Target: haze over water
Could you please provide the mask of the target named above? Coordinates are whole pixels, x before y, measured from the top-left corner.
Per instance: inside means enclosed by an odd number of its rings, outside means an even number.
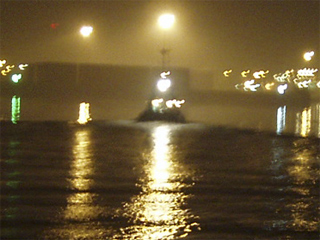
[[[91,125],[75,126],[65,122],[20,122],[15,125],[8,122],[1,122],[1,239],[238,239],[319,239],[319,178],[320,174],[319,123],[319,104],[298,108],[298,113],[290,107],[280,106],[271,116],[269,110],[259,114],[259,126],[254,125],[246,118],[240,118],[241,111],[224,126],[220,125],[198,123],[174,124],[157,122],[139,123],[132,121],[94,121]],[[253,109],[247,107],[248,116]]]

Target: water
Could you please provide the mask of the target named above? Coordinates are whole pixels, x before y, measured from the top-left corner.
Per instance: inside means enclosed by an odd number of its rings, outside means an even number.
[[[8,123],[1,123],[1,239],[204,239],[319,239],[319,193],[320,159],[319,138],[290,135],[280,135],[274,132],[242,130],[199,124],[182,124],[118,122],[101,122],[82,127],[70,125],[66,122],[22,122],[15,125]]]

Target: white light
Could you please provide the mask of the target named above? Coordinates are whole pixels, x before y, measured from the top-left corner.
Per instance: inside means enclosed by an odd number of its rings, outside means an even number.
[[[168,100],[167,102],[166,100],[166,105],[168,108],[172,108],[174,104],[173,100]]]
[[[304,58],[306,61],[310,61],[314,55],[314,51],[310,51],[312,52],[307,52],[304,54]]]
[[[169,74],[170,76],[170,71],[166,72],[162,72],[160,75],[161,78],[166,79]]]
[[[298,75],[296,76],[301,77],[312,77],[314,76],[314,72],[315,73],[319,70],[317,69],[309,68],[305,68],[303,69],[299,69],[298,71]]]
[[[258,88],[262,85],[258,84],[254,84],[254,80],[252,79],[253,80],[249,80],[244,83],[244,90],[246,91],[248,90],[253,91],[257,91],[257,87]]]
[[[166,101],[166,105],[168,108],[172,108],[174,106],[177,108],[181,108],[181,106],[184,102],[185,104],[185,100],[180,100],[172,99],[174,100],[170,100]]]
[[[162,97],[161,99],[153,99],[151,102],[152,106],[155,107],[159,107],[160,105],[163,101]]]
[[[164,14],[160,16],[158,20],[159,25],[164,29],[167,29],[171,28],[175,20],[175,18],[173,14]]]
[[[281,134],[283,131],[285,127],[286,123],[286,106],[281,106],[283,107],[279,107],[277,111],[277,134]]]
[[[284,94],[286,89],[287,89],[288,85],[286,84],[282,85],[279,85],[277,89],[279,94],[283,95]]]
[[[160,79],[157,84],[157,88],[158,88],[160,92],[165,92],[170,88],[171,84],[171,80],[169,79]]]
[[[254,73],[253,74],[254,78],[259,79],[262,77],[263,78],[265,78],[265,76],[268,72],[269,74],[269,70],[265,71],[262,70]]]
[[[5,65],[6,61],[7,60],[0,60],[0,67],[3,67]]]
[[[13,74],[11,78],[14,83],[18,83],[21,78],[22,78],[22,74]]]
[[[28,67],[28,64],[19,64],[19,66],[18,66],[20,70],[25,70],[26,67]]]
[[[310,78],[309,80],[307,80],[297,83],[298,87],[301,88],[308,88],[309,87],[309,83],[311,83],[311,82]]]
[[[84,26],[80,29],[80,34],[81,32],[82,36],[86,37],[90,36],[93,31],[93,28],[90,26]]]

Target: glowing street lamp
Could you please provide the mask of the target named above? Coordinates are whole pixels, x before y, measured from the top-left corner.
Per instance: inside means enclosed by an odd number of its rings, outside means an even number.
[[[161,28],[166,29],[168,29],[172,27],[174,23],[175,19],[175,16],[172,14],[164,14],[159,17],[158,22]]]
[[[82,28],[81,26],[80,32],[83,37],[89,37],[93,31],[93,27],[89,26],[83,26]]]
[[[163,70],[165,70],[167,59],[168,61],[168,55],[170,51],[170,49],[166,48],[166,30],[172,27],[175,21],[175,16],[172,14],[162,14],[158,19],[158,23],[160,27],[164,30],[163,33],[163,47],[160,51],[160,52],[162,56],[162,66]]]

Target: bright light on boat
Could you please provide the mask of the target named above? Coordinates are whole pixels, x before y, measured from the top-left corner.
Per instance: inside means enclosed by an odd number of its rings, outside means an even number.
[[[160,79],[157,84],[157,87],[160,92],[165,92],[170,88],[171,84],[171,80],[169,79]]]

